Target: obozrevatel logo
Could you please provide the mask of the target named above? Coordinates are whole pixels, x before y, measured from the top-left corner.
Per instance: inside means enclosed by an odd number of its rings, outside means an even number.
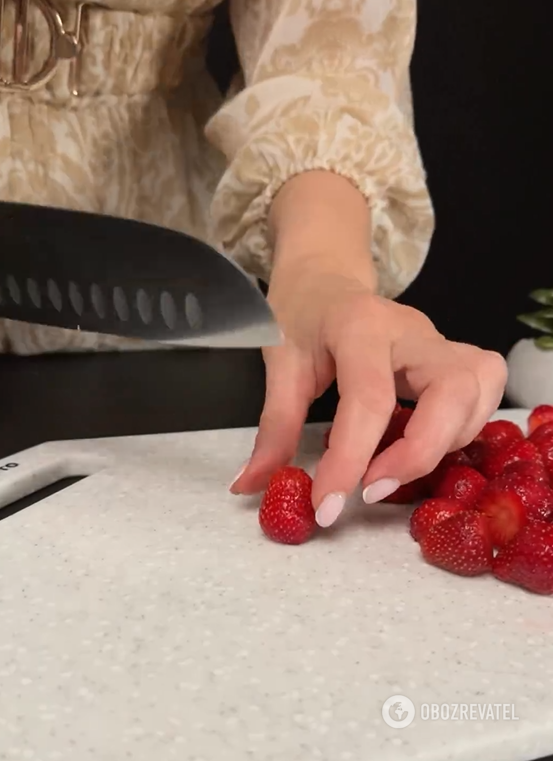
[[[401,729],[410,725],[415,717],[415,707],[412,701],[407,697],[400,695],[394,695],[386,700],[382,707],[382,716],[385,723],[392,728]]]

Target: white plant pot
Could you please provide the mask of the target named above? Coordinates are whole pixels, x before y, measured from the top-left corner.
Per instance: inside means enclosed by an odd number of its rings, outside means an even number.
[[[548,404],[553,405],[553,350],[540,350],[531,339],[522,339],[513,346],[507,358],[509,376],[506,391],[509,401],[515,406],[527,409],[531,409],[541,404]]]

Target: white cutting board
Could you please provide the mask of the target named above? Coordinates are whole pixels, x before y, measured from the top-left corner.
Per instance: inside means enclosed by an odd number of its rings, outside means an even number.
[[[0,758],[4,761],[169,761],[397,761],[416,758],[431,761],[530,761],[553,752],[553,599],[531,595],[488,578],[462,579],[425,565],[406,529],[407,508],[389,506],[365,507],[356,496],[341,525],[302,547],[286,547],[264,539],[257,524],[257,501],[230,497],[226,486],[251,449],[254,430],[228,430],[105,440],[47,444],[0,462],[0,504],[63,476],[91,473],[89,478],[0,522]],[[513,704],[516,720],[423,720],[423,704],[465,704]],[[404,729],[387,727],[382,718],[382,703],[397,693],[413,700],[416,719]],[[301,463],[311,468],[321,452],[321,426],[308,429]]]

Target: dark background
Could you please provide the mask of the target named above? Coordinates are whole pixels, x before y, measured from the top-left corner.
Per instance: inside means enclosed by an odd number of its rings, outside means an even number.
[[[549,102],[553,91],[553,2],[536,0],[419,0],[418,34],[412,69],[417,130],[437,215],[437,229],[426,267],[402,300],[426,312],[448,337],[505,352],[527,331],[516,322],[516,314],[529,308],[527,293],[536,287],[553,287],[550,222],[553,216],[552,163],[553,110]],[[46,440],[256,425],[263,401],[263,366],[258,352],[199,352],[76,357],[0,358],[0,457]],[[223,90],[238,65],[224,5],[219,8],[210,40],[210,64]],[[311,419],[331,419],[336,399],[333,390],[315,405]]]
[[[515,341],[527,334],[527,329],[515,321],[515,315],[532,307],[526,296],[533,288],[553,286],[551,223],[553,208],[552,178],[553,92],[553,4],[536,0],[446,0],[419,0],[418,34],[412,68],[417,130],[437,216],[437,228],[426,267],[404,300],[426,312],[449,338],[469,342],[506,353]]]

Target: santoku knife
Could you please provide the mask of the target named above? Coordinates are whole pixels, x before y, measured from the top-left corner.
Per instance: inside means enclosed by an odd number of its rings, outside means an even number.
[[[239,266],[206,244],[185,234],[149,224],[103,215],[38,206],[0,202],[0,317],[32,323],[140,339],[178,346],[231,348],[271,346],[280,343],[281,333],[262,293]]]

